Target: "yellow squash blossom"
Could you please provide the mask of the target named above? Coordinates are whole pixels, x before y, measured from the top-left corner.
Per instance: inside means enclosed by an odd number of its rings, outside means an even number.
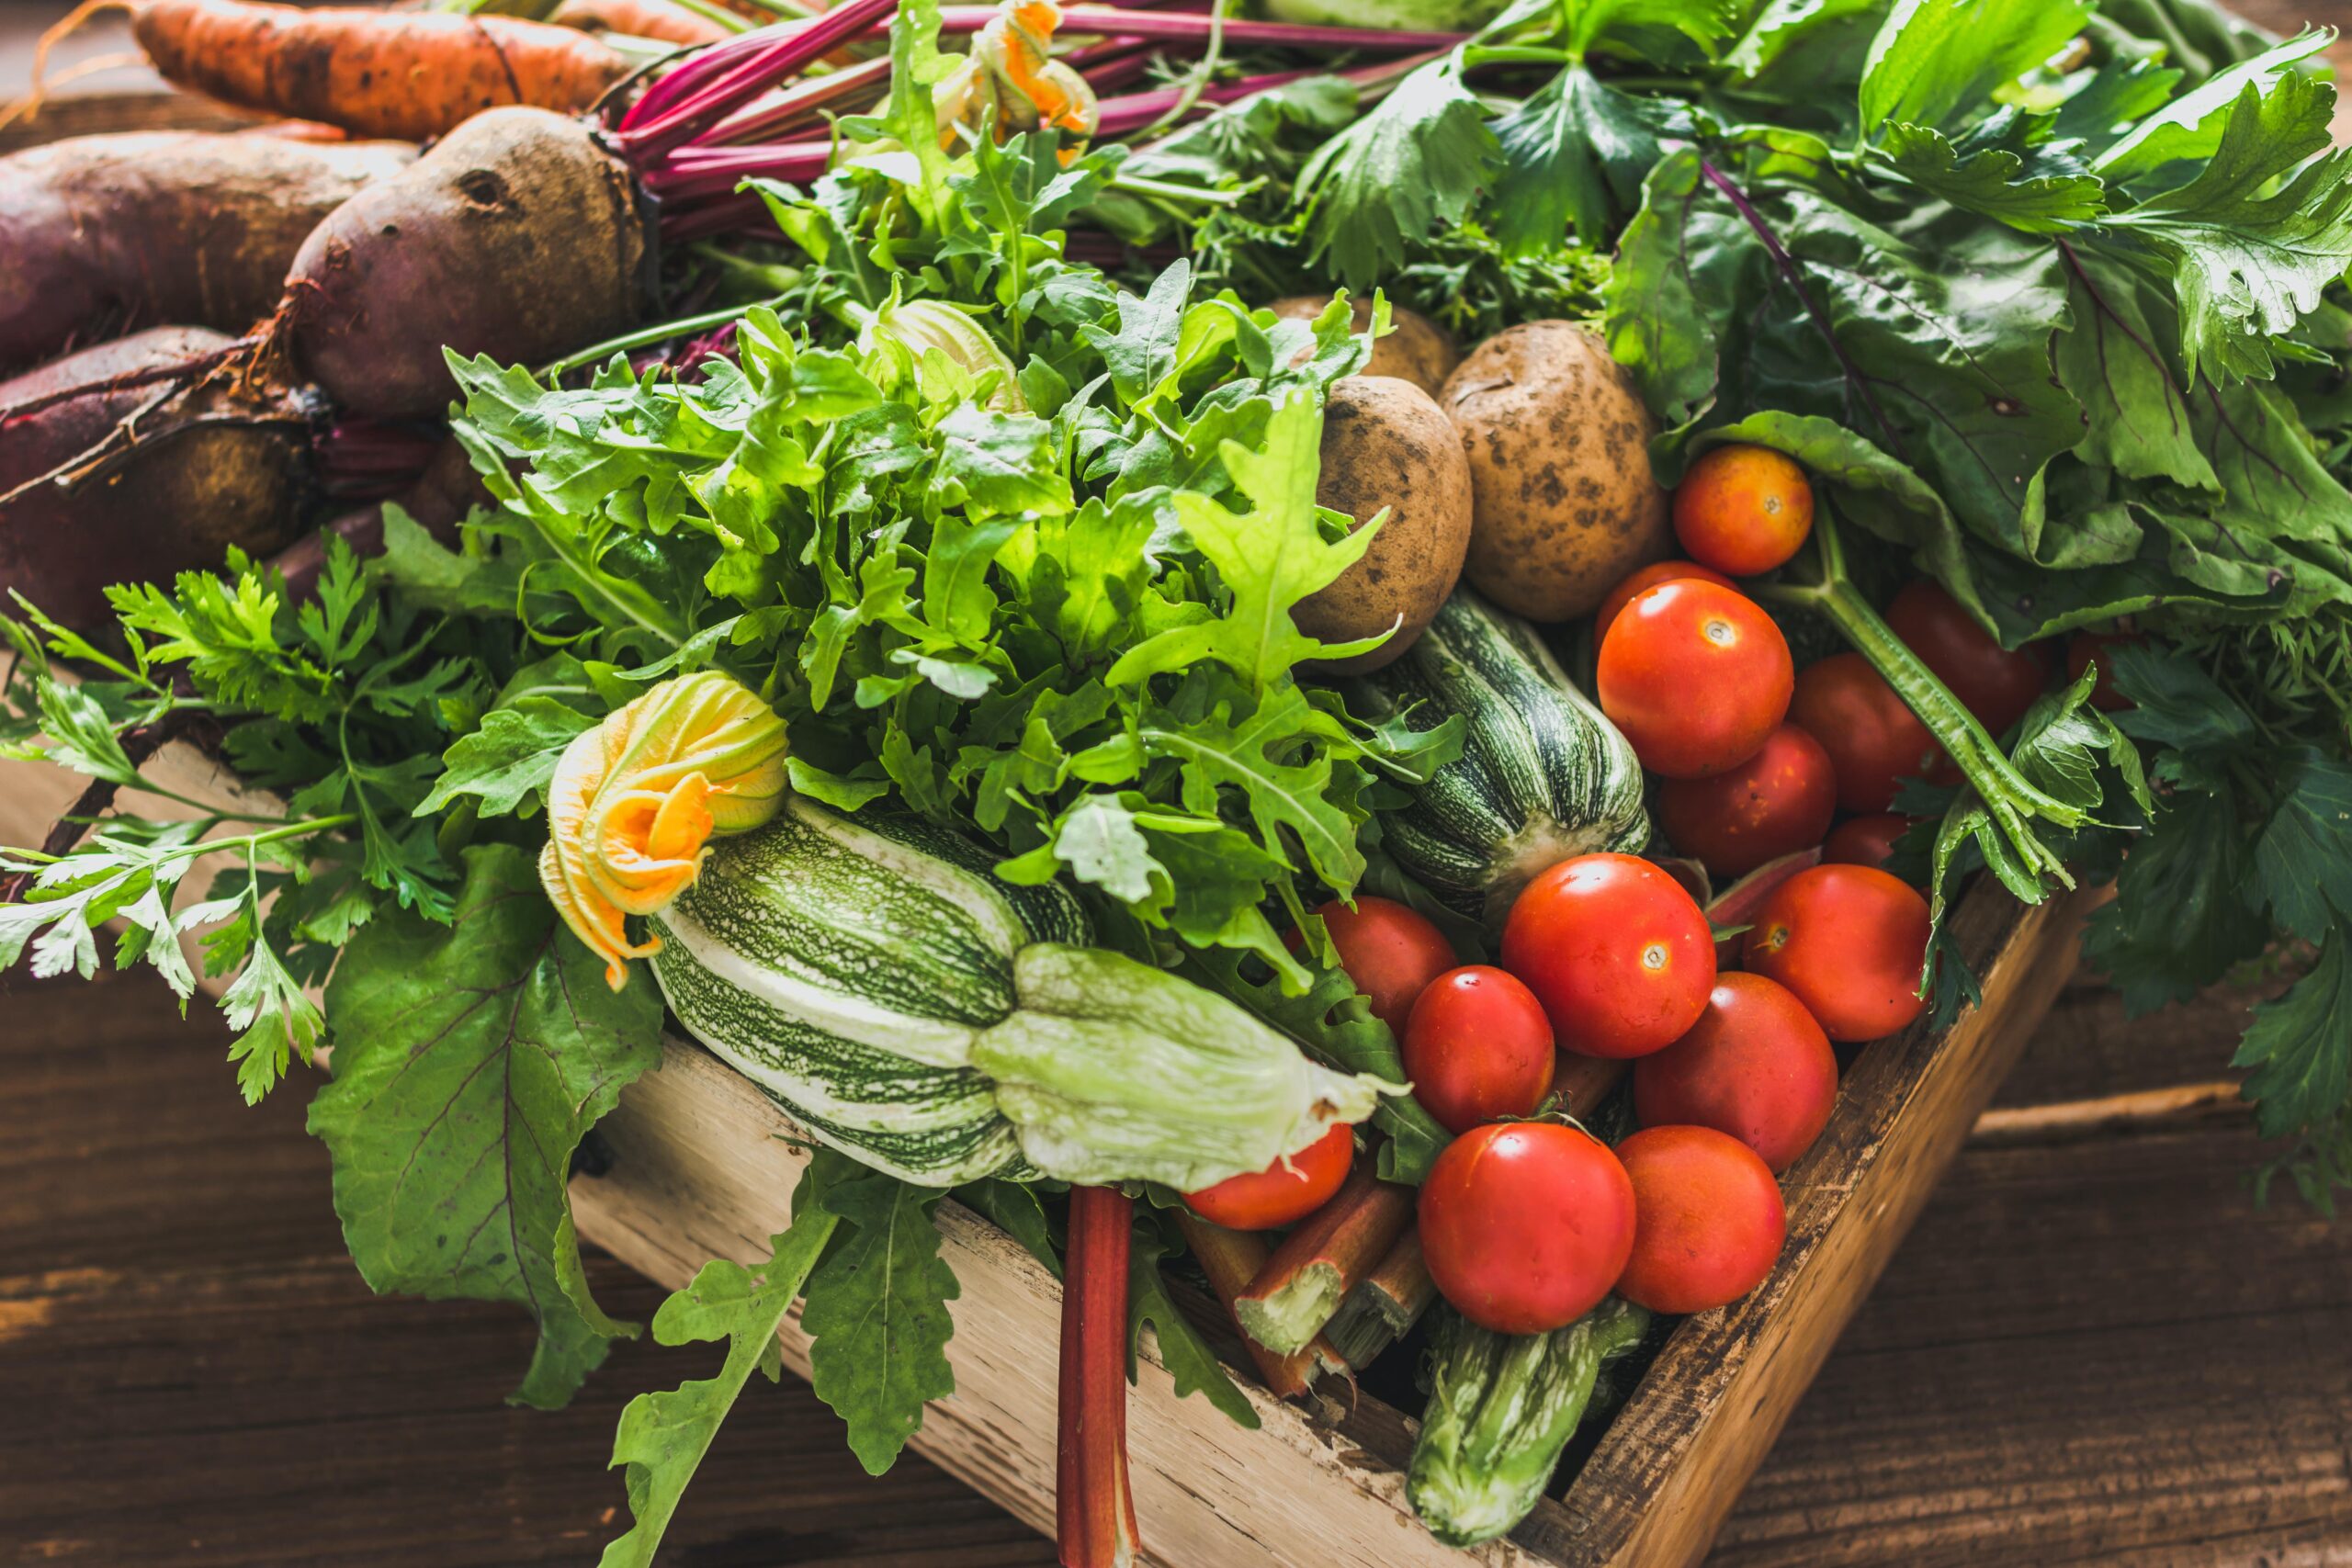
[[[1063,17],[1056,0],[1011,0],[983,27],[972,53],[986,62],[1001,91],[1001,114],[1014,130],[1046,127],[1069,130],[1082,138],[1091,137],[1100,124],[1100,111],[1091,86],[1072,66],[1049,57],[1050,45]]]
[[[660,940],[630,943],[624,918],[652,914],[666,906],[697,875],[710,837],[761,827],[776,814],[786,790],[786,727],[757,694],[729,675],[710,671],[673,678],[646,692],[573,739],[558,763],[548,793],[550,839],[540,856],[540,878],[555,907],[578,938],[606,961],[607,982],[616,990],[627,982],[626,960],[657,952]]]

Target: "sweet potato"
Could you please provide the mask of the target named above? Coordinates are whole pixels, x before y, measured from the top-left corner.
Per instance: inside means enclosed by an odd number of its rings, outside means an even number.
[[[447,134],[482,108],[520,104],[576,112],[587,109],[630,68],[610,46],[573,29],[505,16],[418,10],[311,9],[258,0],[134,0],[133,34],[159,72],[170,81],[240,107],[340,127],[356,135],[422,141]]]
[[[29,367],[74,346],[159,322],[243,332],[270,314],[301,242],[321,220],[368,182],[395,174],[416,157],[413,146],[390,141],[319,143],[246,134],[152,132],[81,136],[0,159],[0,370]]]
[[[438,416],[453,393],[442,350],[536,365],[626,329],[647,294],[649,246],[631,175],[599,147],[591,128],[576,118],[536,108],[508,107],[479,114],[398,176],[367,186],[330,215],[305,242],[288,275],[278,318],[298,374],[316,383],[343,411],[383,418]]]
[[[181,570],[217,566],[232,544],[261,555],[284,545],[295,529],[305,450],[300,418],[291,408],[235,398],[196,377],[141,381],[141,377],[205,361],[233,341],[201,329],[165,326],[88,349],[0,385],[0,409],[27,411],[0,418],[0,592],[13,590],[67,624],[92,628],[110,620],[102,590],[112,581],[163,579]]]

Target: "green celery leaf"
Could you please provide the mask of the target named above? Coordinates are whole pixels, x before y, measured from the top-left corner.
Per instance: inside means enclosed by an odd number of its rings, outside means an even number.
[[[2282,996],[2254,1008],[2253,1020],[2233,1059],[2233,1066],[2250,1069],[2242,1090],[2256,1103],[2257,1126],[2266,1137],[2281,1137],[2306,1127],[2324,1124],[2346,1114],[2348,1089],[2352,1089],[2352,970],[2346,963],[2346,930],[2340,919],[2329,926],[2315,966]]]
[[[2216,378],[2267,378],[2274,371],[2274,340],[2319,305],[2322,289],[2352,265],[2352,151],[2339,149],[2312,157],[2327,144],[2335,93],[2330,85],[2287,73],[2266,93],[2249,83],[2230,107],[2218,143],[2194,177],[2105,220],[2145,243],[2167,262],[2180,310],[2183,373],[2192,378],[2201,368]]]
[[[1261,1425],[1259,1415],[1198,1332],[1168,1295],[1159,1265],[1168,1248],[1148,1216],[1139,1215],[1129,1255],[1128,1373],[1134,1381],[1147,1324],[1153,1329],[1159,1359],[1170,1374],[1178,1398],[1200,1393],[1216,1409],[1244,1429],[1256,1430]]]
[[[2173,1001],[2186,999],[2264,948],[2268,927],[2247,899],[2256,887],[2253,855],[2231,794],[2188,793],[2165,798],[2121,866],[2115,902],[2095,913],[2085,936],[2085,957],[2120,990],[2128,1011],[2136,1016]]]
[[[2297,749],[2265,765],[2280,799],[2255,847],[2255,866],[2276,923],[2308,942],[2319,944],[2352,908],[2352,766],[2311,749]]]
[[[1519,256],[1557,250],[1566,231],[1596,246],[1615,232],[1623,215],[1637,205],[1644,177],[1664,154],[1666,140],[1689,141],[1693,131],[1689,111],[1671,98],[1636,97],[1606,85],[1581,66],[1569,67],[1492,123],[1502,164],[1492,187],[1496,236],[1506,254]]]
[[[335,1205],[354,1259],[374,1290],[521,1303],[539,1319],[540,1345],[516,1400],[547,1408],[562,1404],[623,1327],[571,1301],[558,1278],[569,1266],[567,1180],[570,1154],[628,1083],[658,1063],[662,999],[643,976],[616,993],[605,984],[602,963],[560,926],[541,890],[530,856],[508,845],[467,850],[465,884],[448,927],[403,910],[379,913],[352,940],[328,989],[327,1018],[334,1035],[333,1077],[311,1104],[309,1129],[326,1142],[333,1158]]]
[[[1413,70],[1373,109],[1319,148],[1301,173],[1295,188],[1304,206],[1309,261],[1325,260],[1351,288],[1365,289],[1391,275],[1407,259],[1408,250],[1437,229],[1460,223],[1481,197],[1498,167],[1499,152],[1483,104],[1465,81],[1459,54],[1451,54]]]
[[[728,1342],[727,1359],[717,1376],[634,1398],[623,1413],[615,1440],[612,1465],[624,1467],[633,1528],[605,1546],[599,1568],[652,1568],[662,1535],[726,1416],[756,1370],[774,1382],[781,1373],[777,1334],[841,1222],[821,1200],[834,1182],[863,1178],[865,1169],[830,1150],[818,1150],[794,1195],[792,1225],[771,1240],[771,1258],[755,1273],[728,1259],[706,1263],[688,1285],[667,1299],[652,1321],[655,1339],[669,1347],[715,1339]]]
[[[1976,107],[1995,91],[2043,64],[2079,32],[2094,8],[2086,0],[1896,0],[1871,49],[1859,95],[1862,128],[1869,132],[1892,120],[1929,127],[1944,127],[1961,113]]]
[[[2120,183],[2153,175],[2169,165],[2210,158],[2221,144],[2244,93],[2249,88],[2265,96],[2298,65],[2325,48],[2333,36],[2328,30],[2309,30],[2216,73],[2177,98],[2149,102],[2151,84],[2167,74],[2177,82],[2179,73],[2147,70],[2127,96],[2119,93],[2120,80],[2092,99],[2069,126],[2062,117],[2060,135],[2077,130],[2089,134],[2100,125],[2136,121],[2100,152],[2092,165],[2102,177]]]
[[[579,734],[594,726],[597,720],[550,696],[526,696],[511,705],[494,708],[485,715],[479,728],[457,740],[445,754],[446,769],[413,811],[420,816],[436,814],[466,795],[478,797],[481,817],[535,813],[562,753]]]
[[[2105,186],[2098,177],[2081,172],[2028,172],[2038,167],[2009,149],[1991,145],[1965,152],[1934,129],[1897,122],[1887,127],[1881,142],[1885,165],[1920,189],[1956,207],[1988,216],[2027,232],[2058,232],[2094,221],[2105,208]]]
[[[953,1393],[956,1381],[944,1351],[954,1327],[945,1303],[960,1294],[956,1276],[939,1254],[940,1239],[931,1213],[943,1195],[877,1173],[834,1181],[820,1201],[848,1227],[808,1280],[802,1325],[811,1337],[812,1386],[847,1425],[849,1445],[870,1474],[884,1473],[922,1423],[924,1404]]]

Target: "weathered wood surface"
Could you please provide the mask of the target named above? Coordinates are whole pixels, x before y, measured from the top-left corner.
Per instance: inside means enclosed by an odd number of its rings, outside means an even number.
[[[501,1308],[371,1299],[347,1265],[328,1204],[325,1163],[290,1095],[249,1111],[237,1101],[209,1017],[182,1022],[159,986],[22,986],[0,1000],[0,1562],[174,1564],[584,1564],[611,1526],[618,1479],[600,1473],[619,1407],[630,1393],[708,1371],[707,1350],[623,1346],[572,1410],[550,1416],[501,1406],[528,1347],[525,1325]],[[2352,1223],[2328,1228],[2289,1201],[2254,1211],[2239,1182],[2262,1152],[2243,1119],[2201,1117],[2151,1131],[1963,1150],[1735,1511],[1713,1561],[1739,1568],[1987,1563],[2326,1564],[2352,1562]],[[665,1560],[685,1568],[831,1563],[1046,1564],[1051,1550],[1026,1527],[916,1458],[870,1481],[840,1444],[836,1421],[796,1379],[747,1397],[695,1485]],[[2127,1027],[2110,996],[2079,987],[2063,997],[2003,1096],[2075,1095],[2089,1066],[2105,1089],[2211,1080],[2225,1064],[2235,1004],[2220,998]],[[647,1318],[660,1292],[601,1256],[590,1265],[601,1300],[626,1317]]]

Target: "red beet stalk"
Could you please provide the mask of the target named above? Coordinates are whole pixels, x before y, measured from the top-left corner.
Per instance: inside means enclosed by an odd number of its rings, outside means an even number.
[[[1128,1474],[1125,1438],[1129,1262],[1133,1201],[1114,1189],[1077,1187],[1070,1193],[1060,1346],[1057,1486],[1057,1543],[1061,1568],[1130,1568],[1141,1556]]]
[[[1455,32],[1393,30],[1227,18],[1223,24],[1223,37],[1228,45],[1287,48],[1330,52],[1344,51],[1396,54],[1450,49],[1469,35]],[[1213,31],[1211,17],[1181,12],[1143,11],[1110,6],[1064,6],[1057,30],[1060,36],[1088,34],[1205,43]],[[953,6],[942,9],[942,32],[950,35],[977,33],[999,14],[994,6]]]
[[[716,45],[653,86],[624,119],[616,139],[631,164],[642,168],[713,128],[775,85],[786,81],[844,42],[873,28],[887,28],[898,0],[849,0],[843,5],[809,20],[761,30]],[[695,78],[680,87],[678,78],[691,73]]]
[[[1379,1180],[1369,1161],[1360,1161],[1346,1185],[1327,1204],[1295,1227],[1269,1258],[1249,1289],[1231,1304],[1245,1334],[1261,1345],[1285,1356],[1306,1348],[1321,1333],[1348,1294],[1384,1259],[1413,1221],[1416,1197],[1413,1189]]]
[[[727,118],[696,141],[700,145],[751,142],[819,121],[820,110],[844,98],[885,86],[890,74],[891,62],[885,55],[796,83],[750,105]]]

